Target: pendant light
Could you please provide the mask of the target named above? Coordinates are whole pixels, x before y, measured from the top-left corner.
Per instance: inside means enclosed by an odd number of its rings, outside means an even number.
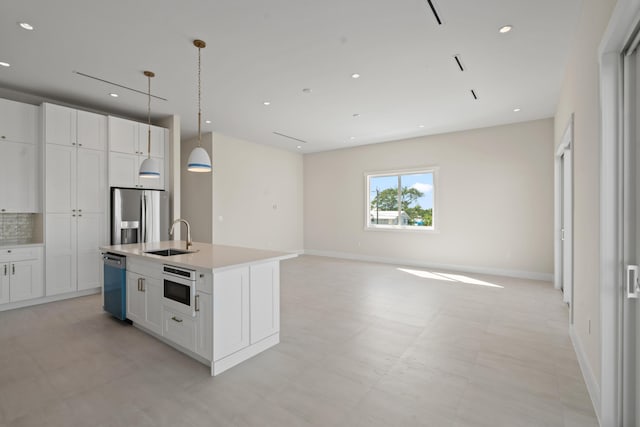
[[[156,75],[150,71],[144,71],[144,75],[148,78],[148,157],[144,160],[140,166],[139,173],[139,178],[160,178],[160,169],[158,161],[155,159],[150,156],[151,149],[151,110],[150,106],[151,102],[151,78]]]
[[[201,145],[201,49],[206,47],[206,43],[201,40],[194,40],[193,44],[198,48],[198,145],[191,153],[188,160],[187,170],[193,172],[211,172],[212,168],[210,157],[205,149]]]

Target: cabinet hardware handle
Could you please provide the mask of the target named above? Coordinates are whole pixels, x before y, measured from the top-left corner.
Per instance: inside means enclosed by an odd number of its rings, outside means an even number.
[[[82,209],[78,209],[78,212],[82,212]]]
[[[11,253],[12,253],[12,250],[9,250],[6,252]]]
[[[82,217],[82,214],[79,214],[78,217]]]
[[[141,291],[144,292],[146,291],[145,286],[145,278],[140,278],[141,284]]]
[[[137,280],[137,290],[140,291],[141,291],[141,280],[139,277]]]
[[[72,213],[72,217],[75,217],[77,215],[73,214]]]
[[[195,301],[194,303],[195,307],[195,311],[198,312],[200,311],[200,305],[199,301],[200,299],[200,295],[196,295],[195,297]]]
[[[5,263],[4,268],[4,276],[7,276],[7,266]]]
[[[80,146],[84,145],[80,143],[78,145]]]
[[[12,275],[15,275],[15,264],[12,264]]]
[[[174,315],[171,319],[178,323],[182,323],[183,321],[183,320],[178,318],[175,316]]]
[[[6,139],[6,136],[2,135],[1,137],[2,139]]]
[[[72,209],[72,212],[76,212],[76,209]]]
[[[74,142],[73,141],[72,146],[75,146],[77,144]]]
[[[7,210],[3,208],[1,209],[0,210],[1,212],[5,212]]]

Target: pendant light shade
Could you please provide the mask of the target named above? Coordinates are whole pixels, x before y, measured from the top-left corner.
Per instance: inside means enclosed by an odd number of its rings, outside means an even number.
[[[207,152],[204,148],[200,147],[196,147],[191,153],[188,160],[188,171],[195,172],[211,172],[212,168],[210,158]]]
[[[151,94],[151,78],[156,75],[150,71],[144,71],[144,75],[148,78],[148,157],[144,160],[140,166],[139,173],[139,178],[160,178],[160,165],[157,159],[153,159],[150,155],[151,149],[151,123],[150,118],[151,110],[150,112]]]
[[[211,172],[212,170],[211,160],[208,153],[201,145],[201,49],[206,47],[206,43],[201,40],[194,40],[193,44],[198,48],[198,145],[191,153],[188,160],[187,170],[193,172]]]
[[[158,160],[154,158],[148,157],[142,162],[139,172],[139,177],[144,178],[160,178],[160,169]]]

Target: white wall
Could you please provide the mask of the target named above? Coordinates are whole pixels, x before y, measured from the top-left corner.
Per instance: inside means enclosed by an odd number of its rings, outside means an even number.
[[[556,146],[561,142],[562,134],[572,112],[574,112],[574,269],[574,302],[573,309],[575,334],[584,350],[595,380],[600,381],[600,307],[599,262],[599,155],[600,133],[598,47],[616,1],[612,0],[584,0],[582,12],[574,37],[555,118],[555,140]]]
[[[213,243],[220,244],[290,251],[299,251],[303,249],[303,166],[302,155],[214,133],[213,140]]]
[[[304,227],[305,249],[310,252],[384,260],[395,260],[409,264],[444,266],[471,271],[488,271],[550,279],[553,268],[553,120],[548,119],[502,126],[412,139],[307,155],[304,159]],[[364,231],[365,187],[364,172],[421,167],[438,166],[439,173],[436,185],[437,233],[426,233],[391,231]]]
[[[206,243],[212,243],[212,206],[213,178],[211,173],[196,173],[187,171],[186,166],[190,153],[197,145],[197,138],[187,141],[183,141],[181,145],[180,157],[181,157],[180,165],[181,209],[181,218],[185,219],[190,223],[192,236],[193,241]],[[210,133],[202,135],[202,146],[211,156],[213,135]],[[186,239],[186,235],[183,231],[182,240]]]

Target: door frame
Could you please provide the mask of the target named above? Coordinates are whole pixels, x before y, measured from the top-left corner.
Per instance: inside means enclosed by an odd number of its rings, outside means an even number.
[[[554,195],[555,199],[554,208],[554,222],[555,226],[554,243],[554,286],[557,290],[563,288],[563,280],[565,269],[568,268],[570,277],[569,301],[570,313],[570,323],[573,324],[573,220],[568,225],[569,231],[565,230],[565,236],[569,236],[565,244],[569,244],[569,255],[568,266],[563,251],[563,243],[562,236],[564,209],[565,205],[563,199],[568,198],[569,217],[573,218],[573,179],[571,179],[570,191],[568,195],[564,193],[564,168],[569,167],[570,169],[569,173],[573,178],[573,156],[572,154],[568,163],[563,160],[566,150],[573,150],[573,140],[574,114],[572,113],[566,126],[561,142],[557,148],[555,153],[554,172]]]
[[[612,426],[621,426],[623,421],[622,404],[623,399],[622,386],[622,305],[624,296],[622,235],[623,229],[623,159],[622,155],[624,146],[622,78],[623,74],[622,53],[627,45],[632,39],[640,21],[640,0],[618,0],[600,44],[599,51],[601,126],[600,154],[601,158],[600,177],[600,310],[601,326],[601,372],[599,396],[599,404],[596,408],[601,425]]]

